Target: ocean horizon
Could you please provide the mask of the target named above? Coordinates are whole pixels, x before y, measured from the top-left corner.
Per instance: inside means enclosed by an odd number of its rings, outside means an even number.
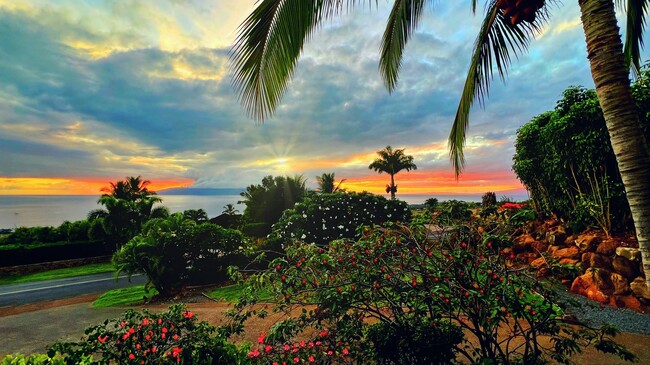
[[[58,226],[67,221],[75,221],[84,219],[91,210],[103,208],[97,202],[100,196],[94,195],[0,195],[0,229],[23,227],[46,226]],[[233,204],[240,213],[244,211],[245,205],[236,203],[243,198],[238,195],[170,195],[160,194],[162,205],[167,207],[172,213],[192,209],[204,209],[210,218],[221,215],[226,204]],[[407,194],[398,194],[397,198],[405,201],[409,204],[423,204],[426,199],[434,197],[441,201],[454,199],[475,202],[481,202],[481,195]],[[524,200],[528,198],[526,194],[518,193],[504,194],[515,200]],[[385,193],[383,196],[388,197]]]

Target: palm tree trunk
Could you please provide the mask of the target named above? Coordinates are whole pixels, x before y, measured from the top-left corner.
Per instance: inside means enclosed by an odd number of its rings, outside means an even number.
[[[391,173],[391,199],[395,200],[395,190],[394,175],[395,174]]]
[[[646,278],[646,286],[650,287],[650,152],[642,130],[636,108],[631,95],[629,73],[624,61],[622,44],[615,15],[613,0],[579,0],[582,22],[586,38],[588,57],[596,90],[606,123],[612,147],[615,154],[635,226],[637,239],[642,253],[643,266]]]

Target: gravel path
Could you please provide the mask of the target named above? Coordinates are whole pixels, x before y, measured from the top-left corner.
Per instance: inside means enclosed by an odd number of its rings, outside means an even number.
[[[577,295],[570,293],[565,288],[558,291],[560,298],[567,303],[566,314],[574,316],[581,322],[593,327],[598,327],[605,322],[614,325],[619,331],[632,333],[636,333],[650,335],[650,314],[639,313],[625,308],[614,308],[609,306],[605,306],[590,300],[583,296]],[[580,305],[576,306],[568,304],[569,300],[577,301]]]

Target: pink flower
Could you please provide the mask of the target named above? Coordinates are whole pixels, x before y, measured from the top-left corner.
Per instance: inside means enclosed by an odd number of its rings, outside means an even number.
[[[294,363],[299,363],[300,362],[300,358],[298,357],[296,357],[293,359]]]
[[[313,363],[315,362],[315,360],[314,356],[309,356],[308,358],[308,362]]]

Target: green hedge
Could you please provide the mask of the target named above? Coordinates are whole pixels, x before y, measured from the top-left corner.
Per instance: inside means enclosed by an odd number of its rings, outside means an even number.
[[[64,260],[109,255],[112,253],[112,247],[102,242],[91,242],[85,241],[83,242],[62,242],[43,244],[30,245],[11,248],[3,245],[0,249],[0,267],[22,265]]]

